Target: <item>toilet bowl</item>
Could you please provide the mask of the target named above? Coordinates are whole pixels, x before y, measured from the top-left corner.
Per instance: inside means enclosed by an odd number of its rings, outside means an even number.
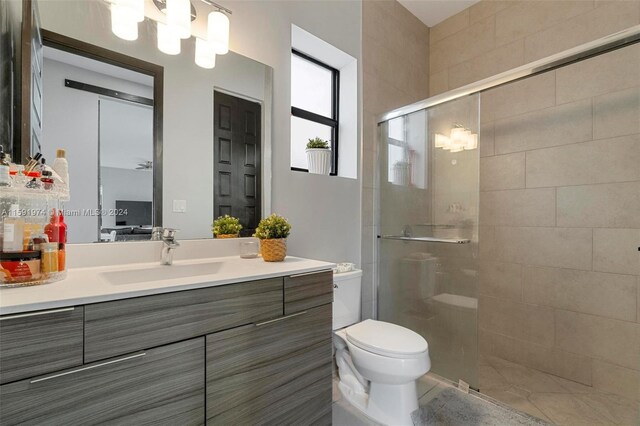
[[[418,408],[418,399],[416,389],[416,380],[430,370],[430,361],[427,341],[413,331],[394,324],[372,320],[366,320],[334,332],[334,342],[336,350],[336,360],[340,380],[339,388],[344,398],[374,421],[387,425],[413,425],[410,414]]]

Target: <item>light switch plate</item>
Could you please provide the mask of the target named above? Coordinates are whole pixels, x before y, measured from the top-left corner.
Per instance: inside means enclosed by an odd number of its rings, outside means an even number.
[[[187,210],[187,204],[186,200],[173,200],[173,212],[180,213],[185,213]]]

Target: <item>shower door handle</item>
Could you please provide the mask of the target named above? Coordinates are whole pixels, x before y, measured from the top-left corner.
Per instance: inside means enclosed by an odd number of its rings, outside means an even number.
[[[394,240],[421,242],[445,243],[452,244],[466,244],[471,242],[471,239],[453,238],[446,238],[424,237],[410,237],[391,235],[384,235],[382,236],[378,236],[378,238]]]

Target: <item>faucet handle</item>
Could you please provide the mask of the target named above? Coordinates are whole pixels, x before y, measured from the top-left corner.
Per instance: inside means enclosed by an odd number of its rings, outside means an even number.
[[[163,235],[162,233],[163,238],[174,239],[175,237],[176,232],[177,234],[178,229],[170,228],[163,228]]]

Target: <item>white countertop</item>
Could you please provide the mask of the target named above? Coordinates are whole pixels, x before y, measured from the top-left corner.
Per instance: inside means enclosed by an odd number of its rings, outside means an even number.
[[[52,309],[178,291],[235,283],[331,269],[336,264],[289,256],[282,262],[265,262],[262,258],[244,259],[237,256],[219,257],[189,261],[175,261],[174,266],[214,263],[218,264],[216,272],[211,274],[173,278],[157,278],[151,281],[117,284],[111,282],[108,278],[110,272],[145,270],[152,270],[154,276],[162,276],[162,268],[172,268],[172,266],[162,266],[158,262],[69,269],[65,279],[54,283],[28,287],[8,288],[0,288],[0,315],[20,313],[30,311]]]

